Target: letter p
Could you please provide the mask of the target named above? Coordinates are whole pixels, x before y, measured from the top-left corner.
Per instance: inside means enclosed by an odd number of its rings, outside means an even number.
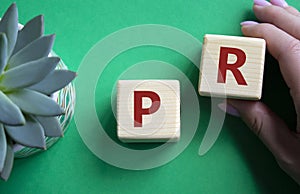
[[[143,115],[147,115],[155,113],[159,108],[160,106],[160,98],[158,94],[152,91],[134,91],[134,127],[142,127],[142,120]],[[143,98],[149,98],[151,101],[151,106],[148,108],[143,108]]]

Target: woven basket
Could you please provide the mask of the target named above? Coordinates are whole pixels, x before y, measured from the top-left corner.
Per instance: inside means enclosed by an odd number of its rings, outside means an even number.
[[[58,117],[60,122],[60,124],[63,132],[64,134],[70,122],[74,112],[75,102],[75,90],[74,85],[71,83],[59,91],[55,93],[52,97],[65,111],[65,114]],[[18,144],[17,143],[14,147],[15,154],[15,158],[23,158],[42,151],[41,149],[25,147]],[[49,148],[61,138],[59,137],[45,137],[47,150]],[[62,60],[61,60],[57,66],[57,69],[68,69],[66,65],[64,64]],[[56,55],[53,51],[51,54],[52,56],[56,56]]]

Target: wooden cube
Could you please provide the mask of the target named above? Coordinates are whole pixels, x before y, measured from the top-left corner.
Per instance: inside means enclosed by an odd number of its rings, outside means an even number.
[[[119,139],[123,142],[174,142],[179,140],[180,136],[180,88],[179,81],[175,80],[119,80],[117,88],[117,134]]]
[[[240,37],[219,35],[205,35],[204,39],[201,62],[200,66],[199,91],[200,95],[206,96],[223,97],[252,100],[257,100],[261,99],[263,76],[266,44],[264,39],[244,37]]]

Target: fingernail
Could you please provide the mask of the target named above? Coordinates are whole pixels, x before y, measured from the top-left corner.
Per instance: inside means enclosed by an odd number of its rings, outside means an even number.
[[[218,107],[223,111],[226,113],[228,113],[228,114],[236,117],[240,117],[240,115],[238,111],[232,106],[230,104],[226,104],[225,102],[218,104]]]
[[[262,6],[266,6],[273,5],[271,3],[265,0],[254,0],[254,4],[257,5]]]
[[[244,21],[240,23],[240,25],[245,26],[253,25],[260,24],[258,22],[252,21]]]
[[[279,6],[285,8],[283,7],[288,7],[288,3],[284,0],[271,0],[270,2],[274,5]]]

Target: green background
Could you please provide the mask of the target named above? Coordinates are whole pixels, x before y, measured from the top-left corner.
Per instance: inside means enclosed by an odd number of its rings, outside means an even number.
[[[191,144],[176,159],[161,167],[144,171],[133,171],[120,169],[105,163],[92,154],[83,143],[78,133],[73,119],[65,136],[53,147],[46,152],[35,155],[29,158],[16,160],[10,179],[6,182],[0,180],[0,193],[184,193],[300,193],[300,187],[280,169],[270,152],[265,147],[247,128],[239,118],[227,116],[221,133],[213,148],[205,155],[200,157],[197,153],[208,123],[210,112],[209,98],[199,97],[201,113],[199,128]],[[255,19],[251,10],[252,0],[226,0],[191,0],[187,1],[175,0],[142,0],[138,1],[120,0],[84,0],[49,0],[45,1],[21,0],[17,2],[19,10],[19,23],[26,23],[30,18],[43,13],[45,17],[46,33],[53,33],[57,34],[54,49],[70,69],[76,71],[82,59],[92,46],[109,34],[126,27],[142,24],[161,24],[173,26],[189,33],[202,42],[204,34],[209,33],[231,35],[241,35],[239,23],[244,20]],[[110,104],[104,104],[110,97],[105,92],[125,68],[140,61],[153,59],[166,61],[184,69],[190,67],[195,70],[185,58],[167,49],[142,47],[124,53],[116,58],[105,71],[99,82],[106,80],[103,85],[99,84],[96,93],[96,103],[99,120],[107,122],[107,132],[115,140],[114,128],[116,123],[111,111],[103,112]],[[295,127],[295,115],[291,100],[276,63],[272,57],[267,56],[262,100],[286,120],[291,127]],[[1,15],[13,1],[1,0],[0,7]],[[197,89],[198,71],[193,71],[189,78]],[[296,0],[289,0],[290,5],[300,8],[300,3]],[[137,145],[133,145],[134,149],[139,149]]]

